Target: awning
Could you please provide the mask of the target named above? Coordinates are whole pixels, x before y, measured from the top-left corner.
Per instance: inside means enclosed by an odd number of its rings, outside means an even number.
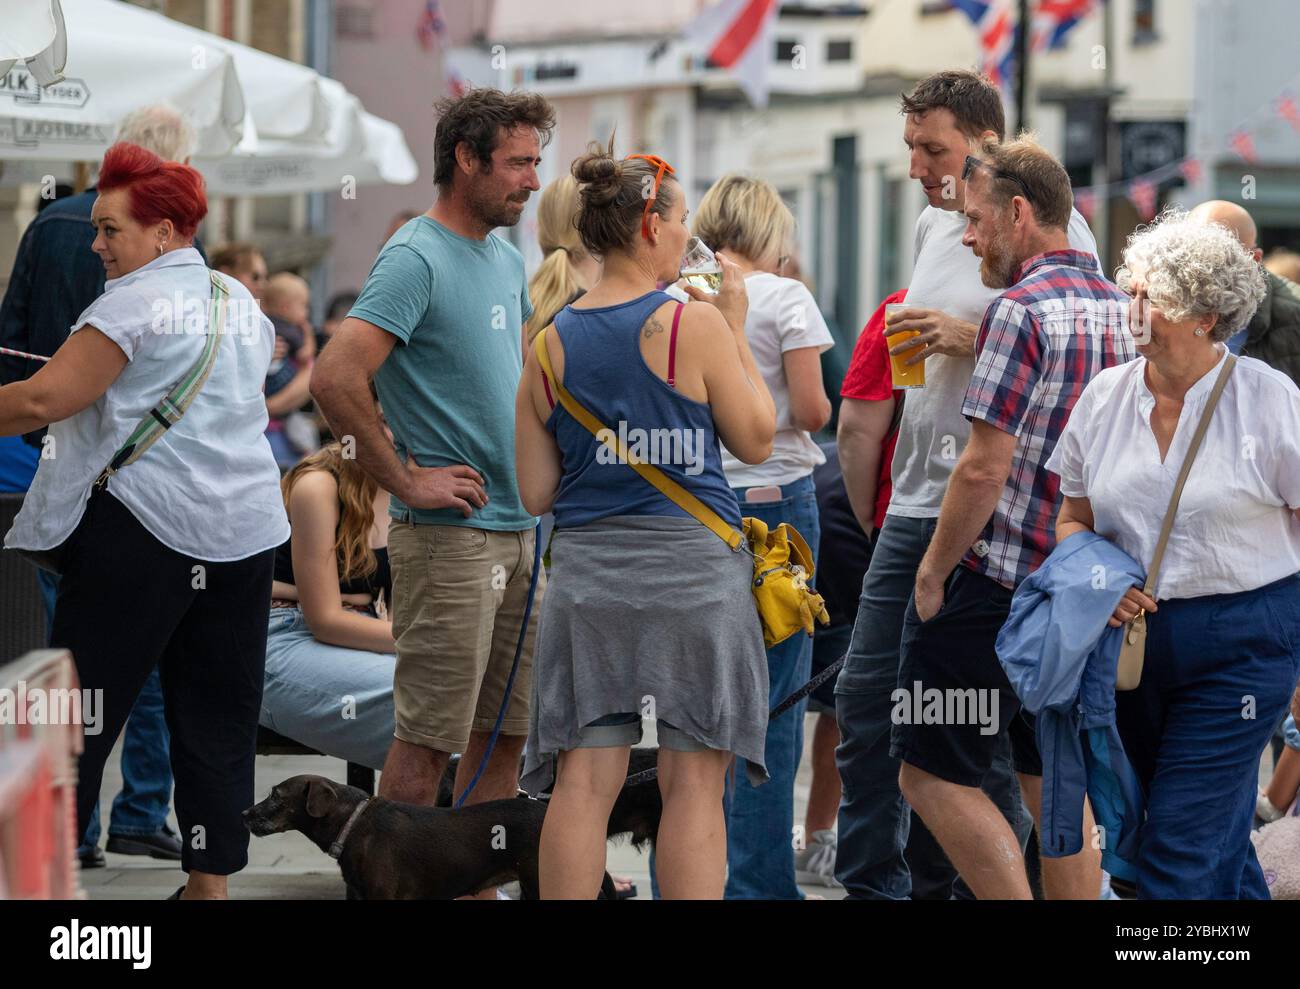
[[[51,85],[61,80],[67,52],[65,26],[59,0],[5,0],[4,16],[0,23],[0,78],[4,78],[15,65],[22,63],[40,85]]]

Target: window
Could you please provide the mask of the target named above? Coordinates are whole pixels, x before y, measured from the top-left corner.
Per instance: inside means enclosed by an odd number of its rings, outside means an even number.
[[[339,37],[355,40],[367,40],[374,39],[373,12],[370,7],[352,3],[350,4],[340,4],[336,9],[335,16],[336,30]]]
[[[799,45],[798,41],[794,39],[777,39],[775,50],[775,60],[782,63],[789,64],[793,62],[796,54],[796,49]]]
[[[1133,37],[1133,45],[1150,43],[1156,40],[1155,8],[1156,4],[1155,0],[1135,0],[1134,8]]]
[[[827,41],[826,56],[826,62],[840,62],[851,61],[853,56],[851,39],[836,39]]]

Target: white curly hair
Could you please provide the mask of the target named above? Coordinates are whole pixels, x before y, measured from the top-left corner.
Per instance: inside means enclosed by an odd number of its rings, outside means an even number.
[[[1219,224],[1198,222],[1186,211],[1172,207],[1164,211],[1154,223],[1138,228],[1129,238],[1115,279],[1120,288],[1131,295],[1133,278],[1145,278],[1147,298],[1175,323],[1193,316],[1217,314],[1218,318],[1209,336],[1213,341],[1224,341],[1247,325],[1267,293],[1264,271],[1231,231]]]

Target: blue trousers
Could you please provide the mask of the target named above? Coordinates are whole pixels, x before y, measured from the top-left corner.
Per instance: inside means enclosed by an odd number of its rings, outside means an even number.
[[[153,835],[167,820],[173,781],[169,758],[169,735],[163,712],[163,698],[158,671],[156,667],[143,686],[130,715],[125,729],[121,765],[123,788],[113,801],[109,828],[110,834],[127,837]],[[51,632],[59,578],[43,569],[38,569],[38,580],[47,612],[47,641]],[[97,802],[82,841],[83,850],[97,845],[101,836],[100,812]]]
[[[794,782],[802,754],[804,717],[808,704],[806,698],[768,724],[765,742],[765,758],[770,780],[756,788],[748,782],[741,760],[737,760],[734,785],[727,788],[724,803],[727,815],[728,877],[725,893],[726,899],[803,899],[795,879]],[[763,503],[746,503],[746,488],[734,488],[743,514],[763,520],[771,529],[783,522],[792,524],[816,554],[820,531],[815,489],[811,475],[782,486],[782,500]],[[798,633],[767,651],[770,683],[769,710],[805,683],[811,676],[812,638]]]
[[[1300,668],[1300,575],[1294,575],[1253,591],[1160,601],[1158,610],[1148,616],[1148,633],[1141,682],[1136,690],[1117,693],[1117,721],[1123,745],[1144,789],[1148,816],[1140,834],[1137,869],[1139,899],[1269,899],[1269,893],[1250,838],[1256,799],[1259,759],[1292,695]]]
[[[850,899],[973,898],[938,845],[914,816],[898,788],[899,760],[890,755],[892,695],[898,684],[902,627],[917,572],[938,521],[888,515],[879,534],[862,590],[849,653],[835,687],[836,713],[842,739],[835,754],[842,785],[835,875]],[[1032,826],[1011,767],[1009,744],[1005,741],[981,787],[999,807],[1024,847]]]

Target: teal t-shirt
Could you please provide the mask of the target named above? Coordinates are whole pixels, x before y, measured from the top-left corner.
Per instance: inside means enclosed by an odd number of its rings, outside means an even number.
[[[410,509],[393,495],[389,515],[422,523],[466,525],[484,529],[514,531],[532,527],[536,520],[525,511],[519,497],[514,464],[515,396],[522,369],[521,326],[532,313],[522,256],[511,244],[491,233],[482,241],[460,236],[423,214],[403,224],[381,251],[350,314],[392,333],[399,341],[375,375],[376,389],[394,437],[398,458],[431,467],[466,464],[484,478],[489,503],[466,518],[456,509]]]

